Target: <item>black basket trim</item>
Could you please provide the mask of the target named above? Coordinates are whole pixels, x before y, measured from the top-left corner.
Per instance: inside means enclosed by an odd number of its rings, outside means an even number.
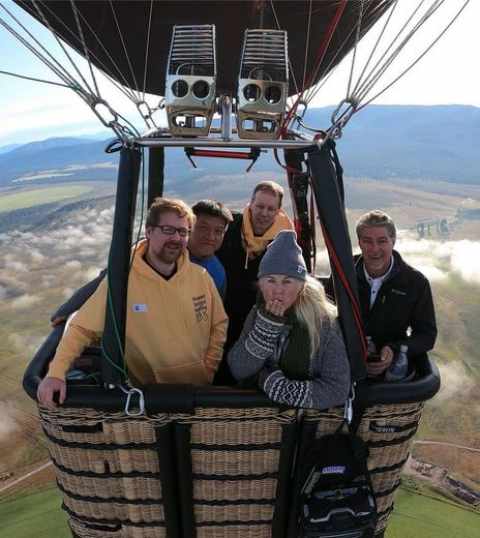
[[[117,450],[121,449],[144,450],[148,449],[153,450],[157,450],[156,442],[148,443],[127,443],[129,444],[105,443],[100,444],[92,443],[84,443],[86,442],[79,443],[58,438],[51,435],[44,429],[43,430],[45,435],[51,442],[63,447],[72,448],[77,448],[97,450]]]
[[[242,520],[240,521],[236,520],[232,520],[220,522],[209,521],[201,522],[196,522],[196,527],[217,527],[240,526],[267,526],[270,528],[271,523],[271,519],[267,519],[263,520],[250,520],[246,521]]]
[[[57,480],[57,485],[60,490],[66,495],[72,499],[80,501],[100,504],[101,503],[116,503],[126,505],[157,505],[162,504],[162,498],[148,499],[126,499],[123,497],[110,497],[106,498],[93,496],[86,496],[82,495],[72,492],[67,489]]]
[[[377,516],[378,520],[382,518],[390,515],[390,514],[394,509],[394,503],[392,503],[392,505],[383,511],[378,513]]]
[[[89,477],[99,479],[124,478],[153,478],[159,481],[159,473],[148,472],[144,471],[118,472],[103,473],[99,473],[92,471],[78,471],[64,466],[58,463],[55,459],[51,458],[52,462],[56,468],[60,471],[64,473],[72,476],[85,477]]]
[[[268,499],[239,499],[234,501],[230,500],[213,500],[193,499],[194,506],[230,506],[253,505],[269,505],[273,506],[275,502],[275,497]]]
[[[391,494],[400,486],[401,482],[401,480],[398,480],[392,487],[387,490],[384,490],[380,492],[374,492],[375,497],[378,498],[379,498],[390,495]]]
[[[378,448],[398,445],[403,443],[411,439],[417,433],[417,427],[406,436],[405,436],[386,441],[367,441],[368,448]]]
[[[282,447],[281,443],[248,444],[230,445],[207,444],[193,443],[190,446],[191,450],[214,451],[245,451],[272,450],[270,449],[278,450]]]
[[[165,521],[160,520],[156,520],[148,522],[134,522],[128,519],[123,520],[115,519],[110,520],[101,518],[86,517],[78,514],[65,505],[65,503],[62,503],[62,508],[69,516],[73,517],[78,520],[83,524],[87,525],[89,523],[109,525],[126,525],[134,527],[152,527],[150,528],[160,527],[164,528],[166,525]]]
[[[196,480],[221,481],[248,481],[257,480],[274,479],[278,479],[278,472],[273,472],[271,473],[254,474],[232,475],[222,475],[204,474],[196,473],[192,474],[192,478]]]
[[[409,456],[408,456],[396,464],[395,464],[388,466],[380,467],[370,470],[370,474],[377,474],[389,472],[397,470],[402,468],[407,461]]]

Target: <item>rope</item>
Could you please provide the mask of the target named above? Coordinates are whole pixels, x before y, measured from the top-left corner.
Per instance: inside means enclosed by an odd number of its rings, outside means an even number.
[[[304,68],[302,82],[302,89],[306,88],[305,87],[306,74],[308,57],[310,41],[311,20],[312,12],[312,4],[313,0],[310,0],[307,26],[306,41],[306,47],[304,61]]]
[[[369,56],[353,90],[352,94],[356,94],[358,87],[361,82],[366,70],[368,67],[374,55],[383,36],[395,10],[398,4],[398,0],[394,0],[394,3],[391,9],[384,25],[376,41],[374,46],[371,51]]]
[[[346,99],[349,99],[351,86],[354,70],[356,55],[358,43],[360,39],[360,32],[363,16],[364,0],[361,0],[359,14],[357,21],[355,39],[351,65],[348,83],[347,86]]]
[[[413,62],[392,81],[380,91],[371,98],[361,106],[358,110],[362,109],[373,101],[386,91],[415,66],[436,44],[452,25],[460,15],[466,7],[471,0],[466,0],[462,6],[454,17],[450,22],[440,33],[416,60]]]
[[[53,30],[49,22],[46,18],[38,5],[37,1],[33,0],[33,4],[35,9],[45,25],[49,30],[68,59],[80,78],[88,89],[89,92],[92,93],[92,90],[73,60],[56,33]]]
[[[38,51],[21,35],[9,24],[4,19],[0,17],[0,25],[4,27],[8,31],[24,46],[57,75],[68,86],[73,89],[78,89],[78,87],[73,85],[74,81],[69,74],[41,44],[9,10],[1,2],[0,7],[5,10],[22,29],[46,54],[46,56],[44,56]],[[54,63],[47,59],[49,56]],[[54,64],[58,64],[57,68]]]
[[[32,81],[44,83],[52,85],[54,85],[70,89],[70,86],[68,85],[57,82],[36,78],[18,74],[11,72],[0,70],[0,74],[6,75],[14,77]]]
[[[90,58],[88,47],[87,47],[82,28],[80,22],[77,9],[74,0],[70,0],[77,28],[79,33],[83,48],[85,56],[87,60],[94,86],[95,86],[96,93],[101,99],[101,95],[97,83]]]
[[[397,34],[375,67],[371,72],[364,84],[359,87],[358,92],[358,100],[361,101],[385,72],[418,29],[434,12],[439,6],[439,2],[443,3],[446,0],[437,0],[427,11],[423,17],[419,21],[390,55],[375,74],[374,71],[385,56],[413,18],[425,0],[423,0],[414,11],[402,28]]]
[[[297,95],[300,91],[296,80],[294,68],[289,57],[288,61],[290,72],[292,76],[295,88]],[[281,30],[282,29],[280,25],[278,16],[277,15],[276,10],[274,6],[273,0],[270,0],[270,4],[273,15],[275,19],[275,22],[277,26],[277,29]]]
[[[135,75],[125,43],[123,36],[112,0],[109,0],[109,2],[117,29],[122,45],[125,55],[130,71],[132,78],[136,88],[139,88]],[[139,95],[137,95],[137,99],[140,100]]]
[[[347,0],[342,0],[338,7],[332,20],[331,20],[324,38],[320,44],[315,62],[316,67],[313,71],[307,82],[307,86],[311,86],[311,81],[315,80],[316,74],[317,74],[332,38],[333,35],[338,25],[345,8],[347,4]],[[280,131],[280,136],[284,135],[291,120],[294,116],[297,108],[303,97],[304,89],[302,91],[297,98],[292,107],[287,114]]]
[[[148,63],[149,51],[150,41],[151,29],[151,25],[153,9],[153,0],[151,0],[150,5],[149,18],[148,25],[147,38],[145,54],[145,63],[144,76],[143,87],[142,100],[145,101],[146,82],[147,76]]]
[[[79,11],[78,13],[80,18],[89,31],[93,35],[115,69],[118,75],[123,81],[125,88],[121,85],[112,77],[108,74],[108,70],[105,64],[89,49],[89,53],[103,69],[103,75],[121,92],[129,99],[136,103],[136,97],[132,91],[128,87],[128,82],[109,52],[105,47],[103,43],[89,23]],[[71,29],[62,21],[54,11],[53,13],[47,5],[44,5],[44,12],[48,11],[51,16],[55,18],[72,37],[80,43],[77,35],[73,33]],[[25,5],[26,8],[29,5]]]

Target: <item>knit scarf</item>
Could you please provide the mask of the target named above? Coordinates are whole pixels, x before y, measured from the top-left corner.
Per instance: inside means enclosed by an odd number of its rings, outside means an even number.
[[[271,227],[261,236],[255,236],[252,226],[249,205],[243,210],[242,227],[242,240],[244,248],[246,252],[245,269],[247,268],[249,260],[253,259],[265,251],[267,246],[276,236],[281,230],[290,229],[294,229],[292,222],[286,213],[281,208],[279,211]]]
[[[279,362],[279,367],[287,378],[293,380],[304,381],[310,379],[310,365],[312,353],[309,334],[307,326],[296,314],[292,308],[285,313],[285,324],[290,327],[286,347],[282,353]],[[257,308],[261,309],[265,312],[265,303],[260,293],[257,302]]]

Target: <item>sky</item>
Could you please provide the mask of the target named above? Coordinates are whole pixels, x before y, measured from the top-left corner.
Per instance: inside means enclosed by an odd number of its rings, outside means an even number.
[[[400,81],[377,99],[375,104],[416,104],[420,105],[459,104],[480,106],[480,78],[476,55],[480,47],[480,0],[471,0],[464,11],[435,47]],[[23,80],[0,74],[0,146],[43,139],[53,136],[83,135],[97,133],[105,129],[89,108],[69,89]],[[0,26],[0,70],[51,80],[58,80],[32,53],[20,44],[4,27]],[[379,90],[409,63],[442,29],[465,0],[445,0],[435,17],[424,26],[408,46],[402,51],[389,72],[379,82]],[[345,96],[350,70],[351,62],[348,56],[334,74],[318,93],[310,106],[322,106],[336,104]],[[13,23],[3,6],[12,11],[40,41],[65,64],[65,58],[49,33],[9,0],[0,2],[0,18]],[[376,38],[375,29],[360,44],[357,54],[353,81],[359,73]],[[412,10],[412,6],[420,3],[415,0],[400,0],[397,8],[395,22],[389,27],[390,37],[395,34],[395,24],[400,25]],[[135,111],[129,102],[115,94],[105,85],[105,91],[114,107],[130,118]],[[155,97],[151,102],[156,105],[159,99]],[[432,0],[427,0],[425,6],[431,5]],[[383,43],[388,43],[388,39],[384,35]]]

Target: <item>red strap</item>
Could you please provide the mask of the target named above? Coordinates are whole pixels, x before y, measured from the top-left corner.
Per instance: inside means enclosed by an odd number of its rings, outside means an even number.
[[[189,156],[204,157],[227,158],[242,159],[249,160],[255,157],[249,152],[228,151],[214,150],[207,150],[193,149],[189,151]]]
[[[348,0],[341,0],[335,13],[324,35],[324,37],[318,48],[315,63],[310,76],[294,104],[288,113],[283,123],[281,131],[281,135],[285,134],[288,124],[295,113],[306,89],[310,86],[313,81],[313,78],[317,69],[322,63],[329,46],[334,33],[339,23],[345,9]]]
[[[364,361],[367,361],[367,348],[364,333],[363,322],[361,317],[360,308],[347,279],[336,253],[330,238],[322,222],[321,224],[325,242],[325,243],[333,264],[342,283],[350,299],[355,322],[359,334],[362,338],[360,339]]]

